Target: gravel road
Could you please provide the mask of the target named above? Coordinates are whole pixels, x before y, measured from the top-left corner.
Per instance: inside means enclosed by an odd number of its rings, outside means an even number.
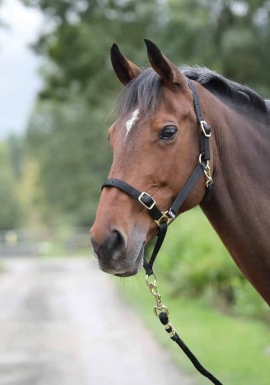
[[[125,385],[150,385],[193,385],[192,381],[172,364],[166,352],[158,346],[139,318],[120,298],[110,277],[100,272],[93,261],[85,259],[75,259],[59,258],[39,261],[35,259],[21,259],[1,260],[0,265],[4,266],[4,270],[0,275],[0,385]]]

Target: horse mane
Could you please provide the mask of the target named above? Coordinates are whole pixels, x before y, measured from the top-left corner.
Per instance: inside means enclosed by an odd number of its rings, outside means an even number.
[[[262,97],[249,87],[240,84],[236,82],[232,81],[213,71],[212,71],[205,67],[193,66],[195,67],[187,66],[183,66],[179,68],[187,77],[198,82],[226,104],[247,112],[252,111],[260,112],[266,114],[268,110],[266,102]]]
[[[179,67],[179,70],[189,78],[199,83],[213,94],[220,100],[234,109],[247,115],[254,115],[254,113],[259,113],[269,119],[270,111],[270,100],[266,101],[258,94],[250,88],[230,80],[205,67],[195,66],[185,66]],[[156,108],[161,97],[162,82],[160,77],[152,68],[148,68],[130,82],[123,90],[119,97],[117,105],[120,114],[127,114],[137,106],[144,112],[151,112]]]

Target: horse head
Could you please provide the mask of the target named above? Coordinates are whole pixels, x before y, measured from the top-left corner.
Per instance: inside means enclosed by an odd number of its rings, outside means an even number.
[[[108,133],[113,152],[113,161],[109,174],[109,178],[116,178],[152,196],[160,210],[168,209],[198,163],[200,143],[198,120],[194,109],[193,96],[186,77],[174,64],[161,53],[157,46],[148,40],[145,40],[150,64],[150,68],[143,70],[123,56],[116,44],[111,47],[111,61],[116,74],[124,88],[119,100],[119,118],[110,128]],[[91,239],[95,255],[98,259],[100,267],[105,272],[119,276],[130,276],[136,274],[143,265],[144,248],[158,233],[158,227],[149,214],[146,208],[124,192],[115,188],[104,187],[100,199],[94,224],[91,230]],[[206,191],[205,178],[200,178],[195,187],[190,193],[176,216],[200,203]],[[199,84],[196,88],[202,88]]]

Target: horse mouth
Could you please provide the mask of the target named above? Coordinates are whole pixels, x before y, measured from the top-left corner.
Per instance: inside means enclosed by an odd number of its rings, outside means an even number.
[[[134,263],[130,269],[123,273],[114,273],[115,276],[120,277],[130,277],[137,274],[139,270],[143,267],[144,253],[144,251],[145,241],[142,245],[137,257]]]

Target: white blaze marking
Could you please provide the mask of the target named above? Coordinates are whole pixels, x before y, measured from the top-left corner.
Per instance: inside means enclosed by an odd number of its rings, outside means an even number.
[[[126,132],[125,141],[126,139],[126,138],[131,129],[134,124],[138,119],[139,113],[139,109],[136,109],[132,114],[131,118],[126,122]]]

